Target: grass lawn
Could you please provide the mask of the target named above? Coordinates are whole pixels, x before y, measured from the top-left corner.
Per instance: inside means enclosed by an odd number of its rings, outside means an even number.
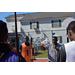
[[[37,51],[36,52],[36,58],[48,58],[48,50],[42,51],[43,50],[39,50]]]

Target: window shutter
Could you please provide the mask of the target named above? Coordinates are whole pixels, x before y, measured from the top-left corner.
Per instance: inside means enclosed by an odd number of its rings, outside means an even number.
[[[61,20],[59,20],[59,27],[61,27]]]
[[[54,27],[53,24],[53,20],[52,23],[52,27]]]
[[[32,29],[32,23],[30,21],[30,29]]]
[[[60,43],[62,43],[62,36],[60,36]]]
[[[39,28],[39,22],[37,22],[37,28]]]

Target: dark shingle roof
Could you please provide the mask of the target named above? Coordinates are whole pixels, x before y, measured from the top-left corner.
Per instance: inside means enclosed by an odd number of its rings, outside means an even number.
[[[20,21],[25,20],[37,19],[48,18],[52,18],[63,17],[67,17],[74,16],[74,12],[41,12],[37,13],[33,13],[23,14],[18,14],[17,17],[23,16],[22,20],[21,18]],[[11,15],[7,17],[5,18],[8,18],[15,17],[13,16],[15,15]]]

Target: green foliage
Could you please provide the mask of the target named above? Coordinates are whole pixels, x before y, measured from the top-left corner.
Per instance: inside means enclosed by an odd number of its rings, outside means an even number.
[[[48,50],[43,50],[45,51],[39,50],[37,50],[36,53],[36,58],[48,58]]]

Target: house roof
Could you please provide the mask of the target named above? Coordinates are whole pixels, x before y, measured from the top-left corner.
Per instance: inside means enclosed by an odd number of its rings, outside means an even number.
[[[39,13],[34,13],[22,14],[17,14],[17,17],[19,17],[23,16],[24,17],[19,20],[21,21],[26,20],[39,19],[47,18],[51,18],[64,17],[68,17],[72,16],[70,17],[74,16],[74,12],[37,12]],[[15,17],[13,16],[15,15],[10,15],[5,18],[8,18]]]

